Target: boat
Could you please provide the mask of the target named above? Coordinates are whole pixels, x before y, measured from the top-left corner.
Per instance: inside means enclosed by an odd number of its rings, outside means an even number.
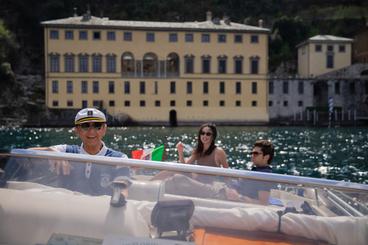
[[[133,245],[140,244],[194,244],[198,245],[221,244],[368,244],[368,185],[348,182],[241,170],[217,168],[168,162],[115,158],[23,149],[15,149],[8,153],[2,153],[0,159],[1,172],[0,191],[0,244],[125,244]],[[261,186],[270,186],[268,203],[259,203],[251,198],[231,198],[223,191],[232,189],[230,183],[250,183],[241,187],[253,190]],[[101,171],[115,174],[112,179],[106,178],[99,179],[100,183],[89,185],[81,183],[86,176],[72,175],[80,170],[79,174],[87,174],[87,169],[94,171]],[[69,167],[70,175],[63,175],[54,169],[61,164]],[[121,169],[129,169],[129,175],[119,175]],[[94,191],[95,186],[103,186],[104,190]],[[94,178],[87,178],[89,184]]]

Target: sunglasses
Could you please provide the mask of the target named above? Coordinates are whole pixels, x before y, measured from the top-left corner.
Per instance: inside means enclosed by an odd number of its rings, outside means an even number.
[[[199,134],[201,135],[212,136],[212,133],[210,132],[203,132],[203,131]]]
[[[80,128],[84,131],[88,131],[90,127],[91,128],[96,129],[96,130],[100,130],[103,126],[104,123],[100,122],[97,122],[93,123],[84,123],[79,125]]]
[[[264,154],[262,152],[253,151],[252,150],[251,155],[255,156],[262,155]]]

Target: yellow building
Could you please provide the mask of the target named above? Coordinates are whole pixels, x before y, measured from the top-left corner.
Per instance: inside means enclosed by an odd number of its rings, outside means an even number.
[[[347,38],[339,37],[328,35],[319,35],[312,37],[298,45],[297,44],[298,54],[298,75],[305,77],[310,77],[317,76],[322,74],[340,69],[351,65],[352,55],[352,44],[353,40]]]
[[[124,118],[128,116],[135,121],[143,123],[183,124],[207,121],[229,123],[264,123],[269,121],[267,102],[268,42],[269,29],[231,22],[228,18],[221,19],[213,18],[209,11],[205,22],[157,22],[135,21],[117,21],[94,17],[89,14],[67,18],[42,22],[44,27],[46,98],[47,107],[56,109],[76,109],[86,107],[98,107],[105,110],[111,115],[117,118]]]

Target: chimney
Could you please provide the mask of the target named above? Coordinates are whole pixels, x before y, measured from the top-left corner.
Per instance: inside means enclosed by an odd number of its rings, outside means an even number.
[[[89,5],[87,5],[87,12],[83,15],[82,20],[83,21],[89,21],[91,18],[91,13]]]
[[[212,19],[212,12],[211,11],[207,11],[206,14],[206,19],[207,21],[211,21]]]
[[[263,20],[261,19],[259,19],[258,24],[259,27],[263,27]]]
[[[77,17],[78,16],[77,13],[77,8],[75,7],[72,9],[74,10],[73,15],[73,17]]]
[[[224,15],[223,18],[223,20],[226,25],[230,25],[230,18],[226,15]]]

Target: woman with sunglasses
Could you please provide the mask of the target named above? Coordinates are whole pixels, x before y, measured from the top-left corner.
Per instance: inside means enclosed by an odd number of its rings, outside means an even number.
[[[193,151],[190,157],[186,160],[184,157],[184,147],[183,143],[179,142],[176,147],[178,152],[179,160],[180,163],[195,164],[206,166],[219,167],[228,168],[229,166],[226,159],[226,154],[223,149],[215,145],[215,140],[217,136],[217,130],[215,125],[210,123],[206,123],[199,128],[196,148]]]

